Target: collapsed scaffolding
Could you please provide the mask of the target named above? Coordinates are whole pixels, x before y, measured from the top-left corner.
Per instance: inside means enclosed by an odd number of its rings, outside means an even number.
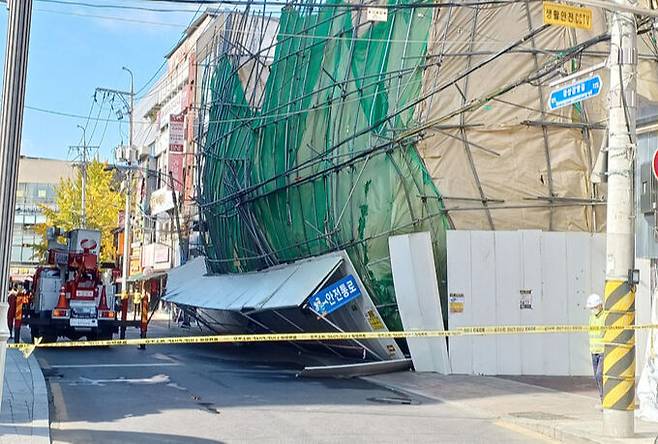
[[[212,53],[204,67],[200,110],[197,190],[208,269],[216,274],[253,271],[337,250],[345,249],[389,328],[400,329],[388,250],[389,235],[428,230],[432,235],[441,296],[446,298],[446,230],[452,228],[579,230],[600,231],[603,227],[601,190],[590,182],[601,146],[605,146],[605,94],[587,102],[550,112],[546,99],[548,82],[605,60],[608,39],[605,13],[596,14],[591,32],[543,25],[541,1],[426,2],[390,1],[384,4],[355,4],[335,0],[289,4],[276,11],[266,2],[253,3],[238,11],[217,13],[218,27]],[[658,52],[652,22],[638,18],[643,41],[640,58],[650,68],[639,71],[653,80]],[[369,6],[386,9],[386,21],[367,20]],[[641,76],[637,85],[644,98],[655,99],[655,92]]]

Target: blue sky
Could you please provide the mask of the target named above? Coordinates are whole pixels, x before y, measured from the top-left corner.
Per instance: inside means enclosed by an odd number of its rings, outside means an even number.
[[[92,0],[94,4],[140,6],[179,10],[175,12],[162,12],[107,9],[60,4],[34,0],[26,97],[26,105],[85,116],[81,118],[63,117],[26,109],[22,139],[22,154],[50,158],[73,159],[67,146],[80,144],[82,132],[76,125],[85,125],[93,100],[94,91],[97,86],[129,90],[131,77],[120,68],[126,66],[133,70],[135,77],[135,90],[141,88],[153,75],[163,63],[165,55],[179,39],[186,26],[195,16],[198,6],[176,5],[138,0]],[[126,115],[121,125],[113,121],[108,123],[105,130],[105,122],[99,120],[94,132],[94,122],[90,121],[87,127],[88,144],[100,145],[100,158],[111,158],[114,146],[123,141],[127,143],[128,119]],[[0,11],[1,66],[4,66],[4,49],[6,40],[7,8],[2,4]],[[116,119],[108,104],[100,107],[100,95],[91,116]],[[191,12],[181,12],[186,8]]]

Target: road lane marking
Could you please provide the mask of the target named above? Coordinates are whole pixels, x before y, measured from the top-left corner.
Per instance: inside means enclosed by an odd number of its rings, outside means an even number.
[[[509,422],[502,420],[497,421],[493,422],[494,425],[508,430],[527,437],[539,442],[552,443],[554,444],[559,442],[541,433],[519,425]]]
[[[54,423],[59,423],[68,421],[69,417],[67,408],[62,389],[60,383],[52,381],[49,381],[50,391],[52,395],[52,401],[54,409],[56,413],[52,419]]]
[[[66,385],[73,386],[81,385],[96,386],[104,386],[110,383],[122,383],[142,385],[163,384],[167,384],[171,382],[168,375],[159,374],[148,378],[122,378],[104,379],[94,379],[82,377],[75,381],[69,381]]]
[[[135,367],[153,367],[176,366],[181,366],[181,363],[172,362],[170,363],[131,363],[119,364],[115,363],[107,364],[76,364],[54,365],[49,366],[54,369],[77,368],[112,368]]]

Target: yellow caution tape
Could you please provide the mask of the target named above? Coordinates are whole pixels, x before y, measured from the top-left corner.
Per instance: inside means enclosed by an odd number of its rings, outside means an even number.
[[[182,344],[221,343],[278,342],[305,341],[332,341],[357,340],[411,338],[447,337],[514,334],[553,333],[582,333],[590,331],[611,330],[639,330],[658,329],[658,324],[644,324],[627,326],[611,326],[605,327],[581,325],[545,325],[523,326],[490,326],[458,327],[452,330],[419,330],[375,332],[329,332],[305,333],[240,334],[150,338],[121,339],[86,341],[72,341],[44,343],[40,338],[36,338],[35,343],[7,344],[8,348],[20,349],[27,359],[36,348],[98,347],[103,346],[141,345]]]

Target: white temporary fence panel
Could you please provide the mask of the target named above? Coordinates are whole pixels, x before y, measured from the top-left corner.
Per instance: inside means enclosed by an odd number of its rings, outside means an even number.
[[[429,232],[419,232],[415,233],[389,237],[389,248],[396,298],[401,319],[404,330],[443,330],[443,318],[433,253],[431,236]],[[443,374],[450,374],[446,340],[442,337],[436,338],[411,338],[407,340],[415,371],[437,372]]]
[[[463,302],[448,307],[449,327],[505,325],[587,324],[589,314],[585,307],[586,297],[593,292],[603,294],[605,274],[605,238],[602,234],[526,231],[449,231],[447,239],[448,300]],[[462,337],[449,338],[449,354],[452,372],[457,374],[560,375],[592,375],[587,333],[566,334],[532,334]]]

